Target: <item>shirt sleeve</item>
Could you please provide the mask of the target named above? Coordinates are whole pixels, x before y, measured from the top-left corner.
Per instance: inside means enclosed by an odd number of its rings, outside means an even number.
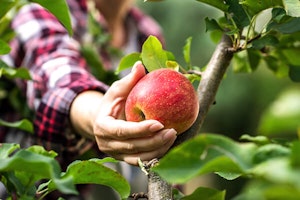
[[[97,90],[103,92],[107,90],[108,86],[94,78],[88,70],[86,62],[80,54],[80,46],[79,42],[69,35],[65,29],[52,14],[37,4],[31,3],[23,7],[13,20],[12,27],[16,33],[16,38],[11,42],[12,49],[9,60],[11,65],[18,67],[23,66],[28,68],[32,77],[32,81],[27,81],[24,85],[24,89],[26,90],[27,100],[30,107],[35,110],[34,130],[39,139],[47,142],[47,147],[51,149],[51,143],[59,143],[67,147],[69,143],[69,137],[66,136],[65,131],[68,125],[69,113],[71,104],[75,97],[80,93],[87,90]],[[73,24],[74,29],[76,32],[76,24]]]

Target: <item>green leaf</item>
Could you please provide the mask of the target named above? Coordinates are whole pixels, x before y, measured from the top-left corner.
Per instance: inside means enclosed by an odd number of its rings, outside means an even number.
[[[287,64],[281,58],[277,56],[267,55],[263,57],[263,59],[266,63],[268,68],[274,72],[276,76],[280,77],[284,77],[288,76],[289,70],[289,68]]]
[[[261,179],[252,179],[244,186],[242,191],[241,192],[238,196],[233,199],[236,200],[267,200],[265,199],[272,200],[295,200],[299,199],[300,195],[300,192],[298,188],[292,185],[285,184],[279,183],[273,183],[269,181]]]
[[[209,200],[225,200],[225,195],[226,191],[221,191],[214,189],[210,188],[198,187],[193,193],[182,198],[181,200],[198,200],[202,199]]]
[[[287,89],[281,93],[278,97],[263,113],[261,117],[258,129],[260,134],[268,135],[287,134],[295,134],[300,126],[300,120],[299,122],[300,114],[300,93],[298,89]]]
[[[148,71],[149,72],[161,68],[165,68],[166,66],[166,62],[168,61],[168,57],[166,51],[163,50],[162,45],[158,39],[154,36],[149,36],[142,46],[142,50],[141,55],[142,61]]]
[[[271,181],[269,182],[274,183],[277,185],[282,184],[294,186],[297,186],[298,190],[300,189],[299,187],[299,183],[300,177],[299,169],[295,168],[292,168],[289,158],[290,157],[280,157],[276,158],[270,159],[256,166],[252,169],[250,173],[252,173],[255,177],[259,177],[266,180]]]
[[[244,141],[254,142],[255,143],[259,145],[268,144],[270,143],[270,140],[265,136],[260,136],[262,135],[256,136],[251,136],[247,134],[245,134],[241,136],[240,139]]]
[[[121,71],[131,68],[137,61],[141,60],[141,54],[137,52],[133,52],[135,53],[132,53],[123,57],[122,58],[120,61],[118,68],[117,67],[116,72],[118,75]]]
[[[282,52],[289,67],[289,75],[292,81],[296,82],[300,82],[300,57],[299,59],[300,48],[289,48],[287,49],[283,49]]]
[[[251,162],[253,153],[256,148],[256,145],[248,143],[237,143],[225,136],[212,134],[202,134],[174,148],[166,155],[161,159],[159,165],[151,169],[159,174],[164,179],[172,183],[184,183],[199,175],[214,172],[229,180],[233,179],[241,175],[252,166]]]
[[[12,0],[1,0],[0,15],[0,21],[4,15],[5,17],[5,15],[14,5],[16,1]]]
[[[223,12],[227,11],[228,6],[226,4],[225,5],[223,0],[222,0],[196,0],[198,1],[209,5],[221,10],[221,11],[225,11]]]
[[[112,188],[117,191],[122,199],[127,199],[130,193],[130,186],[128,182],[127,182],[125,178],[115,171],[101,164],[106,161],[114,161],[112,160],[106,160],[102,161],[99,159],[91,159],[93,160],[79,161],[75,161],[69,165],[65,174],[64,173],[64,177],[72,177],[75,184],[99,184],[108,186]]]
[[[0,55],[8,54],[9,53],[11,49],[9,45],[7,43],[0,39]]]
[[[170,60],[166,62],[166,68],[168,68],[172,69],[176,71],[179,71],[180,70],[180,66],[176,61],[172,61]]]
[[[95,158],[89,159],[89,161],[98,163],[98,164],[113,163],[117,163],[120,161],[115,159],[116,158],[110,157],[106,157],[101,159]]]
[[[247,51],[241,51],[241,52],[234,54],[233,61],[232,59],[233,70],[235,73],[239,73],[243,72],[244,73],[248,73],[252,72],[252,69],[249,63]]]
[[[214,19],[210,19],[206,17],[205,19],[206,31],[206,32],[211,31],[220,30],[218,31],[223,31],[223,30],[216,20]]]
[[[54,190],[58,190],[62,192],[64,194],[78,194],[78,192],[74,184],[72,177],[63,177],[59,179],[51,179],[47,182],[40,184],[36,192],[40,194],[44,194],[44,195],[54,191]]]
[[[42,146],[37,145],[33,145],[27,148],[27,150],[31,152],[36,153],[40,155],[46,156],[51,158],[55,158],[58,154],[54,151],[52,150],[48,151]]]
[[[22,182],[26,184],[26,183],[23,179],[21,183],[21,181],[20,178],[16,177],[15,173],[10,171],[11,172],[3,172],[3,176],[5,177],[6,181],[6,185],[8,185],[7,187],[8,191],[12,191],[17,193],[19,197],[20,196],[24,196],[25,191],[28,189],[28,184],[26,188],[25,187],[22,183]],[[25,179],[27,179],[26,177]]]
[[[192,74],[186,73],[188,74],[183,74],[193,85],[194,89],[197,90],[200,80],[201,80],[201,76],[200,76],[196,74]]]
[[[206,163],[203,167],[201,171],[201,174],[214,173],[218,174],[218,175],[227,180],[233,180],[239,177],[243,174],[243,170],[230,158],[226,156],[223,156],[219,155],[219,156],[213,159]]]
[[[267,46],[274,46],[279,43],[279,41],[276,36],[271,35],[267,35],[265,36],[253,41],[252,44],[253,48],[257,49],[261,49]]]
[[[286,12],[283,8],[273,8],[271,14],[272,12],[272,17],[270,21],[272,22],[273,21],[279,23],[287,17]]]
[[[73,183],[71,179],[60,179],[60,172],[61,174],[59,163],[53,158],[29,151],[25,149],[21,149],[14,154],[9,158],[1,159],[0,166],[0,172],[15,172],[11,175],[16,177],[21,183],[28,185],[30,187],[29,183],[34,184],[39,180],[46,179],[52,179],[54,184],[61,192],[66,193],[73,193],[73,194],[77,193],[74,187]]]
[[[173,188],[172,190],[173,200],[180,200],[185,196],[181,191],[176,188]]]
[[[210,37],[213,43],[214,42],[216,44],[218,44],[222,37],[223,33],[224,32],[218,31],[212,31],[210,35]]]
[[[101,35],[106,33],[103,33],[102,27],[98,22],[93,16],[92,13],[88,13],[87,25],[88,31],[91,35],[95,37],[96,36],[103,36]],[[106,39],[108,39],[107,36],[106,34]]]
[[[21,67],[21,68],[14,69],[12,68],[0,69],[0,77],[3,73],[3,75],[7,76],[7,77],[12,79],[16,78],[20,78],[26,80],[31,80],[31,76],[27,68],[25,68]]]
[[[86,45],[82,45],[80,50],[81,52],[81,53],[87,62],[90,67],[92,74],[99,80],[109,85],[118,79],[118,76],[113,72],[109,70],[105,70],[101,60],[96,49],[92,46]]]
[[[19,128],[17,129],[23,130],[28,132],[33,133],[33,127],[32,122],[31,122],[27,119],[19,120],[21,121],[11,122],[7,122],[0,119],[0,126],[5,126],[15,128]]]
[[[176,61],[175,55],[171,52],[166,50],[163,51],[166,53],[167,57],[167,59],[172,61]]]
[[[87,45],[83,45],[80,50],[82,55],[83,55],[86,60],[88,64],[93,70],[98,71],[101,73],[104,71],[102,62],[98,55],[98,53],[96,49],[92,47]],[[101,75],[99,75],[96,73],[97,78],[102,78]],[[95,73],[94,71],[93,73]]]
[[[69,9],[69,8],[65,0],[29,0],[32,2],[38,3],[42,6],[50,11],[65,27],[70,35],[72,35],[73,34],[71,20]]]
[[[258,68],[261,58],[260,52],[257,50],[252,48],[248,48],[247,50],[247,54],[251,71],[255,71]]]
[[[242,0],[240,2],[247,12],[252,16],[256,15],[262,11],[270,8],[279,7],[283,7],[283,5],[282,0],[262,0],[258,1],[252,0]]]
[[[300,193],[299,188],[295,187],[296,186],[291,186],[287,184],[274,184],[267,188],[263,191],[264,193],[265,199],[280,200],[298,200],[300,197]]]
[[[292,166],[299,168],[300,166],[300,156],[299,158],[300,152],[300,143],[299,141],[295,141],[292,143],[291,152],[291,162]]]
[[[4,159],[1,160],[0,165],[0,170],[3,171],[26,171],[27,173],[38,174],[43,177],[46,178],[52,177],[56,178],[59,177],[60,173],[60,168],[58,163],[55,159],[35,153],[26,150],[26,149],[22,149],[18,151],[14,154],[14,155],[8,158]]]
[[[290,154],[290,149],[281,145],[270,143],[272,144],[267,144],[262,146],[258,148],[253,157],[253,161],[255,164],[265,162],[268,160],[280,157],[288,157]]]
[[[1,143],[0,146],[0,159],[8,158],[14,151],[20,148],[20,145],[19,144],[11,143]]]
[[[292,81],[296,82],[300,82],[300,66],[290,65],[289,66],[289,70],[290,68],[289,72],[289,76]]]
[[[300,68],[300,48],[290,48],[286,49],[282,49],[282,52],[283,54],[286,58],[288,63],[292,65],[299,66]]]
[[[276,30],[284,34],[288,34],[295,33],[299,31],[300,31],[300,25],[299,27],[300,19],[300,18],[288,18],[282,22],[278,23],[279,22],[273,22],[268,25],[267,30],[274,29],[272,30]]]
[[[192,65],[191,64],[191,60],[190,53],[191,47],[192,37],[190,37],[186,39],[186,42],[183,48],[183,51],[184,59],[188,66]]]
[[[236,26],[240,29],[241,29],[249,25],[250,23],[250,19],[245,11],[243,7],[240,3],[239,0],[228,0],[225,2],[229,5],[228,12],[231,13],[231,14]]]
[[[294,17],[300,17],[300,1],[298,0],[283,0],[284,6],[287,13],[287,15]]]
[[[29,72],[28,69],[22,67],[20,68],[13,68],[8,66],[5,62],[0,59],[0,77],[4,75],[5,76],[9,78],[19,78],[27,80],[31,80],[31,77]]]
[[[9,41],[11,41],[16,35],[16,33],[12,30],[10,25],[11,23],[11,18],[10,18],[6,16],[1,19],[0,28],[0,30],[1,40],[7,43],[8,45]],[[8,52],[8,47],[5,47],[5,49],[3,53],[1,52],[0,54],[3,54],[4,52]]]

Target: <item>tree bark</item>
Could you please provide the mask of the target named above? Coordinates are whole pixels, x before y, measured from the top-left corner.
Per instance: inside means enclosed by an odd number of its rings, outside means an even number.
[[[148,175],[148,199],[151,200],[172,200],[172,187],[170,184],[163,180],[161,178],[159,175],[152,171],[150,171]]]
[[[198,117],[192,127],[183,134],[179,135],[173,146],[176,146],[189,139],[199,134],[202,125],[211,105],[215,102],[215,97],[220,84],[228,67],[229,66],[233,56],[233,52],[229,50],[232,46],[232,42],[229,36],[224,34],[221,40],[217,46],[205,70],[202,74],[201,80],[197,90],[199,98],[199,104],[200,104]],[[150,170],[148,178],[148,200],[172,200],[172,189],[171,185],[164,181],[161,177]]]

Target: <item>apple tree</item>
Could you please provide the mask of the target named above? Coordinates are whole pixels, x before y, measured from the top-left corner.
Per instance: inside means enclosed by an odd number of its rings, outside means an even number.
[[[142,51],[127,55],[120,62],[119,71],[131,66],[137,60],[141,60],[149,71],[164,67],[173,68],[183,73],[192,81],[198,93],[200,106],[199,113],[196,121],[190,129],[179,136],[170,152],[160,160],[140,161],[141,170],[145,171],[149,178],[149,186],[148,199],[154,200],[161,199],[208,199],[221,200],[226,199],[226,191],[213,188],[200,187],[191,194],[186,196],[171,186],[175,184],[183,184],[196,177],[206,174],[213,173],[227,180],[231,183],[242,177],[248,178],[249,182],[245,187],[234,199],[300,199],[300,157],[300,144],[296,134],[285,140],[273,138],[271,133],[283,127],[279,124],[290,124],[295,133],[299,129],[300,105],[291,111],[296,114],[289,118],[279,118],[277,111],[278,106],[266,113],[261,130],[269,130],[269,135],[243,135],[238,142],[224,135],[212,133],[202,133],[201,128],[210,109],[216,100],[216,95],[229,67],[232,67],[234,71],[251,73],[261,67],[267,67],[277,76],[286,76],[295,82],[300,81],[300,59],[298,55],[300,51],[300,2],[296,0],[266,0],[262,1],[248,0],[196,0],[200,4],[207,4],[222,13],[222,17],[215,19],[205,18],[206,30],[217,44],[209,62],[204,66],[196,66],[192,64],[190,54],[192,42],[192,38],[187,38],[183,51],[185,63],[179,63],[172,53],[164,49],[158,40],[151,35],[143,45]],[[124,177],[104,166],[105,162],[118,162],[111,158],[102,160],[96,159],[77,161],[70,164],[66,172],[62,172],[55,159],[56,153],[45,151],[42,147],[34,146],[22,150],[18,144],[0,144],[0,180],[4,183],[12,198],[29,199],[34,197],[38,193],[40,198],[54,190],[59,190],[64,193],[69,194],[76,193],[75,185],[87,183],[103,184],[114,188],[123,200],[129,197],[130,190],[129,185]],[[9,39],[14,36],[12,31],[7,28],[13,15],[27,1],[1,0],[0,15],[0,54],[7,54],[10,50],[8,43]],[[68,10],[63,0],[47,1],[32,0],[49,9],[65,26],[72,35]],[[23,68],[15,69],[0,60],[0,72],[1,82],[0,89],[7,94],[12,94],[3,86],[9,80],[17,78],[30,79],[28,72]],[[32,133],[32,126],[29,119],[11,123],[1,120],[0,125],[19,128]],[[91,66],[101,65],[92,47],[83,47],[83,53]],[[300,103],[294,95],[299,93],[293,92],[291,96],[285,95],[283,101]],[[100,34],[95,28],[95,24],[89,23],[91,29],[96,36]],[[41,183],[36,189],[36,183],[43,179],[50,181]],[[110,79],[115,78],[113,74],[108,74]],[[96,75],[103,74],[98,72],[94,69]],[[9,99],[9,95],[0,97]],[[92,172],[96,176],[89,176]],[[259,20],[264,19],[264,24]]]

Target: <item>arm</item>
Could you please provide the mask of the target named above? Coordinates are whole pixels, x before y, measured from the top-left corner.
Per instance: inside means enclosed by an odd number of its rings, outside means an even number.
[[[86,137],[95,139],[100,150],[118,159],[123,160],[131,164],[137,164],[137,158],[144,160],[148,160],[153,158],[162,156],[168,149],[174,141],[176,137],[175,131],[171,129],[163,129],[163,125],[155,121],[151,120],[138,123],[126,122],[123,117],[123,110],[124,102],[130,90],[141,77],[145,75],[144,67],[138,64],[129,76],[114,83],[110,88],[95,79],[89,72],[85,61],[81,56],[79,52],[79,44],[74,39],[70,38],[66,31],[53,16],[36,4],[23,8],[20,14],[16,17],[13,25],[18,35],[17,39],[20,48],[13,53],[12,60],[20,60],[20,52],[24,53],[21,65],[28,67],[34,80],[27,83],[27,95],[29,100],[29,104],[36,110],[36,117],[34,123],[35,133],[47,149],[53,149],[53,144],[59,144],[61,148],[69,150],[70,145],[78,146],[77,142],[82,135]],[[73,133],[71,137],[66,135],[65,131],[68,126],[69,122],[78,134]],[[80,150],[79,146],[76,151]]]
[[[12,42],[12,50],[7,59],[11,65],[17,67],[24,66],[28,68],[32,77],[32,81],[26,81],[22,87],[26,92],[28,105],[35,111],[34,127],[35,129],[35,134],[38,138],[39,144],[43,144],[47,149],[62,150],[66,150],[73,145],[80,139],[79,136],[74,134],[70,137],[66,135],[66,130],[68,126],[69,120],[70,105],[76,96],[81,93],[88,90],[95,90],[103,93],[107,90],[108,86],[96,80],[89,72],[85,61],[80,54],[79,49],[80,45],[77,41],[70,37],[65,29],[57,20],[54,16],[37,4],[30,4],[23,7],[13,20],[12,27],[16,31],[16,36]],[[74,25],[76,34],[78,27],[78,18]]]

